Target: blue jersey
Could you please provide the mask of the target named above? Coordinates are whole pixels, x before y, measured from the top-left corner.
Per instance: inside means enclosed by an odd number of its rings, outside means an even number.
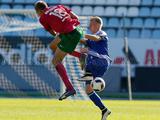
[[[92,74],[94,78],[97,77],[102,77],[104,73],[105,73],[109,66],[111,62],[111,59],[109,58],[108,49],[108,39],[107,34],[103,31],[102,30],[98,31],[95,35],[97,35],[101,37],[101,40],[98,41],[88,40],[86,42],[89,50],[88,55],[86,62],[86,71],[92,73]]]

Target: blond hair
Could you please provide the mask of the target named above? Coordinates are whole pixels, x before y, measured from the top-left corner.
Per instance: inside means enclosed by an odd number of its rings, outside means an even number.
[[[90,19],[90,21],[94,21],[98,23],[99,25],[100,23],[101,28],[103,26],[103,22],[102,18],[101,18],[98,16],[92,16]]]

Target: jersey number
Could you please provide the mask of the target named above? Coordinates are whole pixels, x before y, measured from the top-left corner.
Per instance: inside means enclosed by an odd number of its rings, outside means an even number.
[[[49,15],[53,15],[56,16],[62,20],[62,22],[64,22],[66,18],[67,19],[69,17],[67,12],[64,11],[58,8],[55,9],[49,13]]]

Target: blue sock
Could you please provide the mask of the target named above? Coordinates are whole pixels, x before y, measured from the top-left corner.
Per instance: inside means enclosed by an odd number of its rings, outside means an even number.
[[[89,96],[89,97],[97,107],[99,107],[100,110],[102,110],[106,109],[105,105],[102,103],[101,98],[95,93],[97,92],[93,92],[87,95]]]

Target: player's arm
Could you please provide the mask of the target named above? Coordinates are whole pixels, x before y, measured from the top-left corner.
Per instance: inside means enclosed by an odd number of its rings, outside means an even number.
[[[52,30],[47,31],[51,34],[51,35],[56,36],[56,32]]]
[[[88,40],[99,41],[101,40],[101,37],[97,35],[85,34],[85,38],[90,39]]]

